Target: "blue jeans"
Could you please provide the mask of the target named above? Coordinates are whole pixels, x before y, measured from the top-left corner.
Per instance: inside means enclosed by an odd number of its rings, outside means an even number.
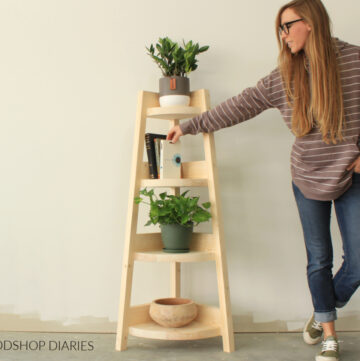
[[[293,189],[303,229],[308,262],[307,271],[308,282],[313,302],[315,320],[319,322],[329,322],[337,319],[336,308],[343,307],[349,300],[360,284],[360,173],[353,173],[352,186],[342,195],[334,201],[320,201],[305,198],[297,186],[293,182]],[[332,204],[334,204],[337,220],[343,242],[343,261],[342,265],[334,277],[332,273],[333,261],[333,253],[330,229],[330,217]]]

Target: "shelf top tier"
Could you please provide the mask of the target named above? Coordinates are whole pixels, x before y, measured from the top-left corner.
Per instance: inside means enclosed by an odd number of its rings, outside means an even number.
[[[191,118],[201,113],[201,109],[197,107],[185,106],[170,106],[168,107],[155,107],[147,109],[147,117],[152,118],[164,119],[171,120],[177,120]]]

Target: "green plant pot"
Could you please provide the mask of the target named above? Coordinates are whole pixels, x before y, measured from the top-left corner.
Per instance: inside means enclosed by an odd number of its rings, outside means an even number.
[[[163,251],[169,253],[185,253],[189,252],[190,241],[191,239],[191,235],[193,231],[193,224],[189,227],[185,227],[179,224],[169,224],[165,225],[160,225],[163,244],[164,246]]]

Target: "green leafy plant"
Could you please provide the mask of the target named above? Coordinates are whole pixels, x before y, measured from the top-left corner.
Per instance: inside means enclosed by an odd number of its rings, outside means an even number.
[[[145,225],[146,226],[153,224],[159,224],[163,225],[168,224],[179,224],[186,227],[191,227],[192,224],[196,225],[202,222],[208,221],[211,217],[211,215],[207,210],[211,206],[210,202],[202,203],[203,208],[198,205],[199,197],[189,197],[185,195],[190,191],[187,191],[178,196],[168,195],[166,191],[159,195],[159,199],[155,194],[153,189],[148,191],[145,187],[139,194],[149,198],[149,202],[145,202],[143,198],[136,196],[134,200],[137,205],[142,202],[146,204],[150,205],[149,220]]]
[[[198,43],[194,43],[190,41],[186,43],[183,39],[183,47],[169,38],[165,37],[166,38],[159,38],[158,42],[155,46],[151,43],[150,48],[146,47],[148,54],[156,63],[165,77],[170,76],[185,76],[192,71],[196,70],[198,66],[196,56],[199,54],[208,50],[209,46],[204,46],[200,47]],[[155,48],[157,52],[155,54]]]

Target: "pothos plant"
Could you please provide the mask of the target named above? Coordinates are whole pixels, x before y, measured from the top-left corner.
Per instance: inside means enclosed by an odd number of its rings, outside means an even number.
[[[171,224],[179,224],[185,227],[190,227],[193,225],[197,225],[202,222],[208,221],[211,217],[210,212],[206,210],[211,206],[210,202],[202,203],[202,207],[198,205],[199,197],[189,197],[185,195],[190,191],[188,190],[178,196],[170,195],[165,192],[161,193],[158,198],[153,190],[148,190],[145,188],[138,193],[149,199],[149,202],[144,201],[144,199],[139,196],[134,199],[135,203],[138,204],[142,202],[150,206],[149,221],[144,225],[146,226],[158,224],[162,225]]]
[[[186,43],[183,39],[183,47],[177,43],[172,41],[168,36],[164,38],[159,38],[158,42],[155,46],[151,43],[150,48],[146,47],[148,54],[156,63],[159,67],[164,77],[177,76],[185,76],[192,71],[196,70],[198,66],[196,56],[199,54],[208,50],[210,46],[204,46],[200,47],[198,43],[194,44],[191,40]]]

